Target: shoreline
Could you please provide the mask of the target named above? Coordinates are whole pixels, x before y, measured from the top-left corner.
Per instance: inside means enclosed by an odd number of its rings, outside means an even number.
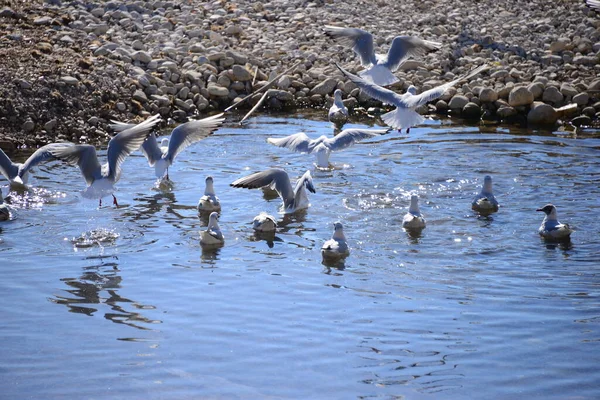
[[[577,1],[564,1],[554,5],[542,0],[514,4],[516,12],[495,4],[482,4],[474,0],[454,2],[454,6],[428,1],[408,1],[393,5],[356,0],[348,2],[329,1],[213,2],[175,0],[132,3],[113,1],[85,6],[77,2],[36,0],[24,5],[14,1],[0,9],[0,147],[8,152],[22,146],[35,147],[49,142],[104,143],[110,138],[109,120],[139,120],[155,113],[178,122],[223,110],[298,62],[299,66],[278,80],[262,109],[283,110],[329,107],[335,88],[342,89],[345,104],[350,108],[381,107],[381,103],[369,98],[337,71],[334,61],[354,73],[362,69],[354,52],[323,34],[323,25],[357,27],[373,33],[377,52],[385,53],[394,36],[404,34],[441,42],[441,50],[407,61],[395,74],[401,80],[390,88],[401,93],[412,83],[420,92],[444,83],[483,63],[491,69],[458,86],[419,110],[422,114],[448,114],[475,121],[480,120],[554,127],[560,122],[580,126],[596,125],[600,114],[600,14]],[[239,112],[250,109],[263,96],[260,92],[238,106]],[[372,13],[360,16],[355,10],[368,8]]]

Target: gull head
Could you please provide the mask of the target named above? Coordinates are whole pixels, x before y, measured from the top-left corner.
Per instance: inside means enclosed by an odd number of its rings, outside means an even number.
[[[305,183],[306,188],[312,193],[316,193],[316,191],[312,182],[312,180],[307,180]]]
[[[163,138],[161,141],[160,146],[163,147],[168,147],[169,143],[169,139],[167,138]]]
[[[556,207],[552,204],[548,204],[541,208],[539,208],[535,211],[541,211],[545,213],[545,214],[549,216],[556,215]]]
[[[409,212],[414,213],[419,213],[420,211],[418,201],[418,196],[413,194],[414,195],[411,195],[410,203]]]
[[[413,95],[416,95],[417,93],[417,88],[415,86],[411,85],[410,85],[407,90],[407,93],[409,93]]]
[[[484,183],[483,188],[485,192],[491,193],[492,191],[492,179],[490,175],[486,175],[484,178]]]
[[[343,93],[341,89],[336,89],[334,92],[334,96],[336,100],[340,100],[342,99],[342,95]]]
[[[334,232],[332,238],[334,239],[341,240],[345,240],[345,234],[344,236],[343,226],[341,222],[337,221],[333,224],[334,226]]]

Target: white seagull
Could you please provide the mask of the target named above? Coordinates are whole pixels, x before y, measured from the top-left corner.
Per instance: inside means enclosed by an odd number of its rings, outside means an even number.
[[[412,195],[409,209],[407,213],[403,218],[402,226],[406,229],[424,229],[426,225],[426,222],[420,211],[418,201],[418,196]]]
[[[201,237],[200,240],[201,245],[206,245],[211,246],[224,244],[224,237],[222,233],[218,224],[218,220],[219,216],[217,212],[212,212],[209,217],[209,222],[206,230],[200,232]]]
[[[536,210],[544,212],[546,214],[539,228],[538,232],[544,239],[553,240],[563,240],[568,239],[573,231],[568,224],[562,224],[557,219],[557,211],[555,206],[551,204],[547,204],[547,205]]]
[[[321,249],[321,253],[323,258],[327,260],[338,260],[347,257],[350,253],[349,249],[343,229],[343,225],[339,222],[334,222],[334,232],[331,239],[327,240],[323,245]]]
[[[342,98],[342,92],[339,88],[334,91],[334,100],[332,105],[329,110],[328,115],[329,121],[340,127],[347,122],[349,115],[348,110],[344,104]]]
[[[600,11],[600,0],[586,0],[586,3],[588,6],[596,11]]]
[[[304,175],[297,181],[293,189],[287,172],[281,169],[274,168],[255,173],[237,180],[229,185],[233,187],[239,187],[251,189],[268,186],[272,189],[276,190],[283,201],[283,212],[287,214],[292,213],[298,210],[308,208],[309,204],[308,197],[305,189],[308,189],[312,194],[316,192],[314,188],[310,171],[306,171]]]
[[[472,209],[478,213],[483,216],[487,216],[493,213],[498,211],[499,207],[498,201],[494,198],[492,187],[492,177],[488,175],[484,177],[484,183],[481,192],[476,196],[472,202]]]
[[[405,94],[399,94],[375,84],[369,82],[345,70],[340,65],[336,64],[342,73],[359,87],[368,95],[387,104],[395,106],[395,109],[381,116],[382,120],[391,127],[399,130],[406,128],[408,133],[411,127],[421,124],[425,119],[415,111],[416,108],[442,96],[446,90],[460,82],[470,78],[489,68],[486,64],[476,68],[467,74],[459,78],[426,91],[418,95],[416,93],[416,87],[410,85]]]
[[[10,219],[10,211],[8,206],[4,203],[3,196],[1,189],[0,190],[0,221],[5,221]]]
[[[52,154],[52,150],[63,149],[74,145],[71,143],[66,142],[64,143],[53,143],[43,146],[38,149],[23,163],[13,163],[5,153],[0,148],[0,171],[9,181],[11,185],[26,185],[28,181],[30,169],[40,163],[55,158]]]
[[[221,211],[221,205],[218,197],[216,196],[213,184],[213,176],[208,176],[205,181],[206,185],[205,189],[204,194],[199,200],[197,208],[199,212],[216,211]]]
[[[274,232],[277,227],[277,223],[275,217],[265,212],[261,212],[260,214],[253,219],[253,229],[258,232]]]
[[[399,67],[403,63],[410,57],[420,56],[425,54],[430,51],[437,50],[442,47],[441,43],[425,40],[411,36],[396,36],[393,40],[390,49],[386,55],[375,54],[374,49],[373,37],[370,33],[360,29],[354,28],[346,28],[331,26],[325,26],[325,33],[335,39],[338,39],[344,45],[351,46],[353,51],[360,57],[361,65],[368,69],[358,72],[360,76],[367,81],[382,86],[390,85],[399,81],[393,74]]]
[[[375,137],[389,132],[389,129],[345,129],[337,135],[331,138],[323,135],[318,138],[314,139],[309,138],[303,131],[283,138],[267,138],[268,143],[272,144],[279,147],[284,147],[296,152],[311,154],[316,154],[318,168],[329,168],[329,157],[331,152],[343,150],[364,139]]]
[[[92,145],[87,144],[73,145],[66,147],[48,149],[53,156],[74,165],[78,165],[87,184],[87,188],[82,193],[83,197],[90,199],[99,199],[99,207],[102,203],[102,197],[113,195],[113,205],[119,206],[114,193],[114,185],[119,179],[121,175],[121,165],[128,155],[140,148],[148,133],[160,120],[160,115],[155,115],[140,123],[120,132],[109,141],[107,152],[107,162],[101,166],[98,160],[96,150]]]
[[[180,125],[173,129],[169,138],[163,138],[159,146],[155,134],[151,133],[142,145],[142,151],[146,157],[150,166],[154,166],[156,177],[160,179],[166,174],[166,178],[169,180],[168,169],[174,161],[175,157],[187,147],[207,137],[214,131],[224,122],[223,113],[199,120],[190,121]],[[131,127],[131,124],[113,121],[111,127],[117,131]]]

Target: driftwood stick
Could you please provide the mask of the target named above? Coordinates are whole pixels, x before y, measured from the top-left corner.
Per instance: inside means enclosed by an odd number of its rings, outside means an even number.
[[[288,73],[299,65],[302,62],[298,62],[294,64],[294,65],[275,77],[264,86],[250,94],[241,99],[224,110],[226,112],[234,108],[238,105],[254,95],[263,91],[267,89],[280,78],[284,75]]]
[[[241,126],[247,118],[260,107],[267,97],[268,97],[273,93],[271,89],[266,92],[265,92],[261,98],[257,103],[244,117],[240,122]]]

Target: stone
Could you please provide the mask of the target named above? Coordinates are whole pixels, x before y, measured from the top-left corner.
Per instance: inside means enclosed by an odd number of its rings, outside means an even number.
[[[144,51],[139,50],[141,51],[136,51],[130,55],[132,60],[141,62],[146,64],[153,60],[150,54]]]
[[[437,113],[438,112],[446,112],[448,109],[449,108],[447,103],[443,100],[438,100],[435,105]]]
[[[58,122],[56,119],[52,119],[44,124],[44,130],[45,130],[49,133],[51,133],[56,127],[58,123]]]
[[[574,96],[573,95],[572,101],[578,105],[579,106],[586,106],[589,101],[589,96],[588,94],[584,92],[585,93],[580,93]]]
[[[511,90],[508,97],[508,102],[511,107],[524,106],[531,104],[534,100],[533,94],[524,86],[520,86]]]
[[[504,119],[507,118],[511,117],[517,114],[516,110],[512,107],[508,106],[501,106],[496,112],[499,117]]]
[[[337,79],[331,78],[329,78],[314,87],[310,92],[311,95],[321,95],[321,96],[329,94],[336,88],[338,82]]]
[[[76,78],[69,76],[63,76],[59,79],[61,79],[61,81],[69,85],[77,85],[79,82],[80,81]]]
[[[579,92],[575,87],[567,83],[563,83],[560,88],[560,91],[564,96],[568,96],[572,97],[578,94]]]
[[[555,124],[558,119],[558,115],[555,109],[551,106],[542,102],[534,102],[527,116],[527,120],[529,124],[548,125]]]
[[[242,82],[249,81],[251,81],[253,77],[252,73],[249,71],[244,67],[236,64],[232,66],[232,71],[234,79],[234,80]]]
[[[135,100],[144,103],[148,101],[148,99],[146,95],[143,91],[138,89],[138,90],[135,91],[132,97]]]
[[[590,83],[587,89],[589,91],[600,91],[600,79],[596,79]]]
[[[454,95],[448,104],[449,108],[455,110],[453,109],[458,109],[462,110],[469,102],[469,100],[466,96],[460,95]]]
[[[36,25],[50,25],[52,22],[52,18],[48,16],[42,16],[44,17],[39,17],[34,19],[33,24]]]
[[[473,102],[470,102],[466,104],[462,110],[462,115],[467,118],[479,119],[481,116],[481,110],[480,106]]]
[[[585,115],[581,115],[572,119],[570,123],[574,126],[578,127],[585,126],[590,126],[592,122],[592,120],[589,116]]]
[[[557,88],[553,86],[548,86],[545,90],[543,94],[542,99],[545,103],[546,102],[557,104],[563,101],[564,96],[563,95]]]
[[[115,105],[116,109],[121,112],[127,111],[126,110],[127,108],[125,103],[121,102],[117,102]]]
[[[35,127],[35,123],[30,119],[29,119],[23,123],[21,127],[24,133],[28,133],[32,131]]]
[[[498,93],[494,90],[490,88],[483,88],[479,93],[479,100],[483,103],[489,103],[494,102],[499,99],[498,98]]]
[[[208,92],[211,97],[226,97],[230,94],[228,88],[222,87],[215,84],[212,84],[207,87]]]
[[[539,82],[533,82],[527,86],[528,90],[533,94],[534,98],[535,99],[539,99],[543,95],[544,89],[545,87],[543,83]]]

